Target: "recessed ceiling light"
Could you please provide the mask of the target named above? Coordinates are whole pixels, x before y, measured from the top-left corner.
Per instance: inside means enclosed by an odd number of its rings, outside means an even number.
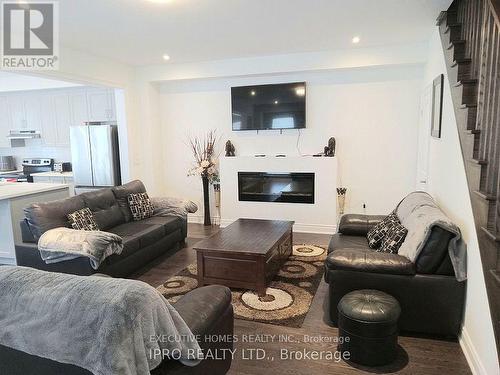
[[[253,90],[250,92],[251,96],[255,96],[256,94],[257,93]]]
[[[297,87],[295,90],[297,96],[304,96],[305,94],[305,87],[304,87],[300,86],[302,87]]]
[[[274,104],[278,104],[279,102],[280,101],[276,100],[275,99]]]
[[[358,36],[356,36],[352,38],[352,43],[354,44],[358,44],[360,41],[360,37]]]
[[[170,56],[167,54],[163,54],[162,58],[166,61],[170,60]]]

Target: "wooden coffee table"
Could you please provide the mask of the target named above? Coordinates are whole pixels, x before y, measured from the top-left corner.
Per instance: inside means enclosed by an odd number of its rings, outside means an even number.
[[[256,290],[259,296],[265,296],[266,287],[279,270],[282,265],[292,253],[292,231],[293,221],[264,220],[250,219],[239,219],[210,237],[196,244],[194,248],[197,252],[197,270],[199,286],[210,284],[218,284],[236,288],[252,289]]]

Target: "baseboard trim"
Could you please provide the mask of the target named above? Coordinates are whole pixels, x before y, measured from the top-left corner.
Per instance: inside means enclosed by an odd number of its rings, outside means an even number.
[[[336,225],[329,225],[313,224],[295,223],[293,227],[293,232],[307,233],[326,234],[334,234],[336,231]],[[220,219],[220,226],[225,227],[235,221],[235,219]]]
[[[188,214],[187,222],[189,223],[202,224],[204,223],[204,216],[200,215],[192,215]],[[211,216],[211,220],[212,224],[218,224],[220,221],[220,217],[218,216]]]
[[[463,352],[465,356],[471,370],[474,375],[488,375],[484,366],[481,361],[479,356],[465,327],[464,327],[459,338],[459,342]]]

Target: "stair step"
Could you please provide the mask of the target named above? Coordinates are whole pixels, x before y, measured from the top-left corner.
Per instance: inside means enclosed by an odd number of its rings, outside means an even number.
[[[464,133],[472,135],[480,134],[481,132],[481,130],[479,129],[468,129],[464,131],[466,132]]]
[[[491,194],[486,193],[479,190],[475,190],[474,193],[480,197],[484,199],[489,201],[493,201],[496,200],[496,196],[495,196]]]
[[[483,165],[487,165],[487,160],[481,159],[469,159],[469,163],[470,162],[474,164]]]
[[[457,82],[454,86],[457,87],[461,85],[475,85],[479,82],[478,81],[477,79],[461,79],[461,80]]]
[[[483,227],[481,227],[481,230],[491,239],[496,242],[500,242],[500,236],[498,233],[494,232],[491,230],[487,228]]]
[[[457,59],[452,62],[451,67],[454,67],[460,64],[469,64],[473,61],[469,58],[463,58],[461,59]]]
[[[464,104],[462,104],[461,103],[460,108],[466,109],[464,108],[477,108],[477,103],[468,103]]]

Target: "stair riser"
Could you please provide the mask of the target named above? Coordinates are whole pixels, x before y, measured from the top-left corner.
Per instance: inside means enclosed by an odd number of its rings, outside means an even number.
[[[472,130],[476,129],[477,113],[477,107],[470,107],[464,109],[467,113],[466,119],[467,125],[467,130]]]
[[[477,93],[478,89],[477,88],[477,84],[463,84],[462,87],[462,104],[477,104]]]
[[[478,145],[478,137],[474,134],[467,133],[466,131],[462,131],[461,140],[463,154],[465,158],[469,159],[473,159],[477,157]]]
[[[456,41],[461,40],[461,26],[450,26],[449,29],[448,34],[449,32],[449,41],[452,42]]]
[[[469,162],[465,163],[466,169],[467,178],[470,190],[473,191],[478,190],[480,189],[481,169],[482,169],[480,165]]]
[[[455,12],[448,11],[446,17],[446,21],[447,25],[453,24],[457,23],[457,13]]]
[[[461,43],[459,44],[454,44],[452,51],[453,60],[459,60],[465,58],[465,44]]]
[[[475,206],[477,207],[477,211],[481,213],[477,215],[476,216],[476,222],[477,226],[486,227],[488,226],[488,214],[490,206],[488,201],[487,201],[476,194],[472,194],[471,197],[474,202]]]

